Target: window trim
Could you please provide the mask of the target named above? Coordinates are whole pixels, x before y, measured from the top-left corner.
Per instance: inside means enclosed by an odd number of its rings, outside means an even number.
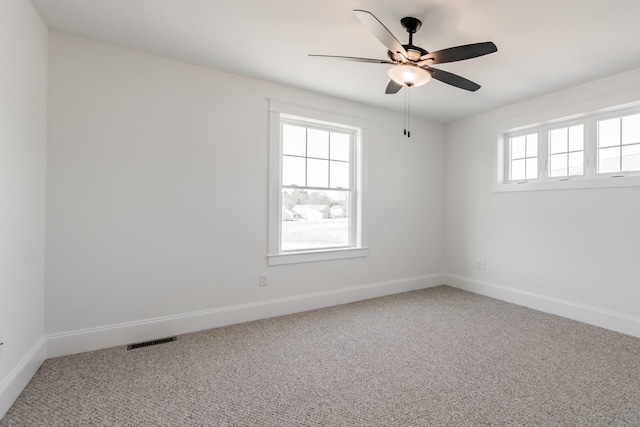
[[[544,144],[544,161],[542,169],[545,180],[555,181],[559,181],[563,182],[575,179],[582,179],[589,176],[589,161],[590,157],[587,148],[590,133],[588,123],[584,120],[571,120],[559,123],[555,123],[551,126],[547,126],[545,130],[545,136],[546,140]],[[569,169],[569,154],[582,151],[583,165],[582,173],[578,175],[571,175],[549,176],[551,169],[551,155],[567,154],[567,172]],[[567,151],[556,153],[551,153],[550,145],[551,141],[550,135],[553,130],[567,129]],[[570,150],[569,134],[570,128],[582,125],[583,131],[582,150]]]
[[[513,180],[509,178],[512,174],[514,160],[525,160],[525,177],[526,175],[526,163],[528,159],[537,159],[536,166],[536,176],[538,177],[530,180],[535,181],[539,180],[541,172],[540,167],[541,150],[540,149],[540,132],[535,132],[530,129],[529,130],[514,132],[505,136],[505,156],[504,160],[505,166],[505,180],[509,182],[513,182],[530,181],[526,177],[523,179]],[[515,159],[512,158],[513,147],[512,146],[511,139],[525,137],[525,156],[521,158]],[[527,156],[527,137],[532,134],[536,134],[537,147],[536,156]]]
[[[368,168],[365,144],[369,123],[363,119],[339,113],[317,109],[276,100],[269,98],[269,215],[268,252],[267,257],[269,265],[278,265],[333,260],[368,256],[367,240],[367,178]],[[353,246],[346,247],[313,249],[300,251],[281,251],[280,246],[282,207],[281,197],[282,159],[281,118],[288,120],[300,120],[304,123],[325,126],[329,123],[333,126],[356,132],[354,143],[355,176],[354,189],[355,199],[353,203],[358,216],[355,220],[354,236],[349,239],[354,239]]]
[[[597,115],[596,119],[593,126],[594,138],[595,142],[594,147],[595,148],[594,159],[596,159],[595,170],[595,175],[600,176],[611,177],[615,178],[640,176],[640,171],[625,171],[606,173],[599,173],[598,170],[597,158],[598,152],[601,148],[599,147],[598,122],[601,121],[617,118],[623,118],[627,116],[640,114],[640,108],[629,108],[615,112],[610,112]],[[638,143],[630,144],[622,144],[609,147],[602,147],[605,148],[622,147],[632,145],[638,145]]]
[[[597,174],[597,122],[609,118],[622,117],[640,113],[640,101],[577,114],[557,119],[550,119],[533,124],[509,128],[505,126],[497,127],[497,140],[495,154],[496,163],[493,188],[493,192],[505,192],[551,190],[602,188],[621,187],[633,187],[640,186],[640,171]],[[549,158],[548,149],[548,140],[549,130],[573,126],[584,123],[584,171],[583,175],[555,177],[548,177]],[[507,157],[509,153],[509,138],[515,136],[538,132],[538,151],[539,169],[538,178],[534,180],[527,180],[509,181],[509,173],[510,161]]]

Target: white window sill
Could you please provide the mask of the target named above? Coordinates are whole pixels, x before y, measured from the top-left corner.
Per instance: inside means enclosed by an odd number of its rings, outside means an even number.
[[[294,252],[278,254],[273,254],[267,255],[269,266],[311,262],[364,257],[368,256],[369,248],[363,247],[359,248],[348,248],[321,250],[298,252]]]
[[[627,176],[588,178],[574,178],[567,180],[557,179],[553,181],[547,181],[541,182],[537,181],[501,183],[494,184],[493,192],[500,192],[534,191],[549,190],[583,189],[602,188],[625,187],[633,187],[640,186],[640,176],[635,175],[631,176]]]

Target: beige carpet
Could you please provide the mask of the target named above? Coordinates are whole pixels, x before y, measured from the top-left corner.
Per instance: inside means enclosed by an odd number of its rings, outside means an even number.
[[[640,339],[639,339],[447,287],[438,287],[336,307],[179,336],[176,342],[128,351],[125,346],[47,360],[1,422],[0,426],[185,426],[593,426],[640,426]]]

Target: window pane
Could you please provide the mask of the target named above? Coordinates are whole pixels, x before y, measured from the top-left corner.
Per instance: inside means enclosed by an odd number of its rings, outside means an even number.
[[[584,150],[584,125],[576,125],[578,126],[573,126],[569,128],[569,151],[577,151]]]
[[[623,146],[622,149],[622,171],[640,171],[640,144],[633,144],[635,145]]]
[[[603,120],[598,122],[598,147],[608,147],[618,145],[620,144],[620,118],[613,118],[615,119]]]
[[[283,154],[305,156],[306,154],[306,128],[292,125],[284,124],[283,127]]]
[[[582,152],[569,153],[569,176],[573,176],[580,175],[584,174],[584,152],[580,151]]]
[[[525,143],[526,141],[525,136],[516,137],[511,139],[511,159],[519,159],[525,157],[525,151],[526,147]]]
[[[511,180],[515,181],[518,180],[522,180],[526,178],[525,167],[525,160],[523,159],[521,160],[515,160],[511,162]]]
[[[537,179],[537,158],[528,158],[530,159],[526,159],[526,179]]]
[[[533,157],[537,156],[538,148],[538,140],[537,133],[533,134],[531,134],[526,136],[526,156],[529,157]]]
[[[330,147],[330,158],[333,160],[337,160],[350,161],[350,135],[341,133],[331,132]]]
[[[349,219],[350,193],[345,191],[315,191],[310,192],[299,190],[282,190],[282,236],[281,247],[283,251],[349,246]]]
[[[631,144],[640,142],[640,114],[624,117],[622,119],[622,144]]]
[[[308,157],[313,157],[327,159],[329,156],[329,133],[328,131],[313,129],[308,129],[308,140],[307,153]]]
[[[282,177],[283,185],[291,186],[289,185],[305,186],[305,158],[287,156],[283,156],[283,170]]]
[[[600,149],[598,153],[598,173],[607,173],[620,172],[620,149],[621,148],[617,147],[610,148]]]
[[[549,132],[549,149],[551,154],[562,153],[568,151],[568,128],[563,128],[561,129],[554,129]]]
[[[330,184],[331,188],[350,188],[349,179],[349,163],[343,162],[332,161],[330,164]]]
[[[561,154],[555,154],[550,156],[549,173],[549,177],[556,177],[567,176],[568,155],[565,153]]]
[[[308,159],[307,164],[308,171],[307,178],[307,186],[312,187],[325,187],[325,188],[329,186],[328,177],[329,179],[329,161],[327,160]]]

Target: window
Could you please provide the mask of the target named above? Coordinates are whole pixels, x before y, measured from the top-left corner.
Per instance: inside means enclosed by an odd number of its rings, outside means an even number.
[[[610,173],[629,172],[640,171],[640,114],[636,114],[597,121],[598,133],[597,141],[598,149],[598,173],[603,174]]]
[[[549,136],[548,149],[549,153],[548,162],[548,177],[554,178],[559,177],[579,176],[584,174],[584,161],[585,157],[584,150],[584,125],[580,124],[573,126],[549,130]]]
[[[640,186],[640,108],[613,109],[606,113],[597,112],[580,115],[580,118],[555,120],[551,122],[528,126],[501,134],[498,143],[498,164],[495,191],[509,191],[628,186]],[[614,180],[610,178],[626,178],[623,180]]]
[[[512,181],[536,179],[538,171],[538,137],[537,133],[529,133],[531,134],[522,135],[509,138],[509,142],[510,162],[509,160],[510,180]]]
[[[302,250],[349,247],[354,236],[352,232],[354,228],[349,219],[355,210],[351,202],[354,198],[351,184],[353,183],[353,152],[356,132],[309,124],[285,117],[281,119],[282,129],[282,194],[281,251]]]
[[[366,256],[367,250],[364,244],[364,162],[362,142],[366,121],[271,100],[270,139],[270,175],[269,264],[273,265]]]

